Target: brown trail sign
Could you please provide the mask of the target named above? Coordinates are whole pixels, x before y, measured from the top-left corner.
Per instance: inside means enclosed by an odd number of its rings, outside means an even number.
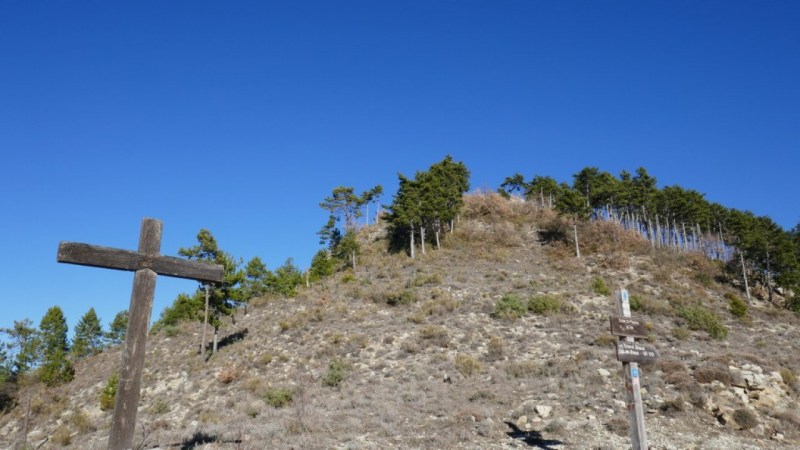
[[[127,450],[132,448],[145,354],[147,334],[154,295],[157,275],[161,275],[210,282],[221,282],[223,275],[222,266],[160,255],[162,221],[145,217],[141,226],[138,252],[77,243],[65,242],[60,243],[57,258],[59,262],[130,271],[135,271],[134,281],[129,308],[129,318],[121,369],[108,445],[108,450]]]
[[[633,337],[645,337],[647,333],[644,324],[635,320],[631,319],[629,298],[627,290],[623,289],[617,291],[617,305],[618,313],[621,317],[611,318],[611,333],[620,336],[620,340],[617,345],[617,359],[623,363],[627,408],[629,416],[630,436],[633,450],[647,450],[648,446],[644,422],[644,413],[641,395],[640,373],[638,363],[643,362],[652,362],[659,355],[653,347],[635,342]]]

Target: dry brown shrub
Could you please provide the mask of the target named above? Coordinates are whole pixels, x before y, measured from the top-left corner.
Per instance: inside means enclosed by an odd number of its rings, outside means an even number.
[[[514,214],[514,209],[512,204],[518,201],[504,198],[498,194],[494,193],[479,193],[470,195],[464,197],[463,217],[466,219],[481,219],[484,221],[492,221],[500,219],[505,220],[510,219]]]
[[[697,382],[705,384],[714,381],[719,381],[726,385],[730,385],[732,379],[730,371],[727,367],[717,366],[705,366],[699,367],[694,371],[694,377]]]
[[[507,364],[505,369],[508,374],[515,378],[523,378],[538,375],[542,372],[541,366],[535,362],[527,360],[523,361],[512,361]]]
[[[420,340],[426,345],[434,345],[442,347],[447,347],[449,342],[448,331],[443,327],[434,325],[430,325],[422,328],[419,333]]]
[[[456,355],[455,363],[455,367],[463,376],[468,377],[480,373],[481,369],[481,365],[476,359],[469,355],[461,353]]]
[[[684,363],[673,359],[658,359],[655,364],[655,368],[663,372],[665,381],[670,384],[677,385],[692,381],[690,380],[687,368]]]
[[[71,445],[72,441],[72,437],[70,432],[67,426],[63,424],[58,427],[51,437],[53,441],[61,446],[65,447]]]
[[[487,353],[486,360],[490,362],[502,360],[505,355],[505,344],[502,338],[498,336],[491,336],[489,341],[487,345]]]
[[[234,381],[239,375],[239,371],[235,364],[229,362],[224,365],[217,374],[216,377],[219,382],[223,384],[228,384]]]
[[[625,230],[618,224],[614,222],[593,221],[586,223],[579,227],[579,239],[583,245],[582,252],[588,254],[604,254],[617,256],[613,259],[618,264],[627,263],[624,267],[617,268],[627,268],[628,256],[649,254],[651,247],[648,241],[632,231]]]
[[[788,423],[793,425],[798,428],[800,428],[800,413],[797,412],[791,409],[776,411],[772,416],[777,419]]]

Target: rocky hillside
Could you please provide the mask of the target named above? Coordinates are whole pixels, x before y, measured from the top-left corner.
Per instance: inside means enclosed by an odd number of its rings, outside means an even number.
[[[609,316],[615,312],[614,289],[625,288],[632,294],[633,316],[648,322],[649,342],[661,352],[659,361],[641,369],[649,441],[655,449],[785,449],[800,447],[799,372],[800,320],[792,313],[758,298],[747,303],[720,265],[697,255],[660,252],[611,224],[588,224],[580,230],[583,258],[575,258],[564,225],[551,212],[491,195],[468,196],[465,213],[439,250],[430,248],[413,261],[404,254],[388,254],[382,228],[373,225],[359,233],[363,250],[357,270],[341,272],[291,299],[258,298],[222,328],[219,352],[207,360],[196,353],[202,326],[192,322],[150,337],[136,442],[139,448],[212,449],[497,449],[516,448],[613,449],[630,447],[621,366],[615,359],[614,338],[609,332]],[[77,363],[75,381],[53,390],[36,384],[21,391],[18,407],[0,417],[0,448],[105,449],[112,411],[101,409],[100,397],[121,357],[118,347]]]

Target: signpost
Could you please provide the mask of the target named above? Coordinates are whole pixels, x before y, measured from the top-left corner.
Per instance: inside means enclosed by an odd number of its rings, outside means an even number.
[[[155,289],[157,274],[209,282],[221,282],[223,275],[223,266],[160,255],[162,222],[156,219],[144,218],[141,226],[138,252],[123,250],[78,243],[60,242],[57,258],[59,262],[130,271],[135,271],[129,310],[129,318],[121,369],[108,445],[108,450],[127,450],[132,448],[145,354],[146,340]]]
[[[617,293],[619,317],[611,319],[611,333],[620,336],[620,340],[617,345],[617,359],[623,363],[627,407],[629,418],[631,443],[634,450],[647,450],[648,446],[644,422],[644,414],[641,393],[640,373],[638,367],[639,363],[654,361],[658,356],[657,351],[651,346],[635,343],[634,337],[646,337],[646,331],[644,324],[631,319],[629,298],[627,290],[621,289]]]

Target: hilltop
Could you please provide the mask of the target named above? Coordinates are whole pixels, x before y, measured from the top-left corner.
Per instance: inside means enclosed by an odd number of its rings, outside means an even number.
[[[615,313],[614,289],[626,288],[632,295],[634,317],[648,322],[648,342],[660,351],[660,360],[642,369],[647,431],[653,449],[787,449],[800,447],[800,415],[798,411],[800,318],[780,305],[784,299],[755,285],[750,303],[723,265],[697,253],[653,248],[649,242],[611,222],[589,222],[581,225],[582,257],[576,258],[569,242],[559,237],[571,228],[550,209],[495,194],[468,195],[454,231],[442,239],[442,247],[411,258],[403,252],[389,252],[384,225],[363,226],[356,235],[361,251],[356,268],[342,271],[300,290],[295,298],[258,297],[223,323],[219,352],[207,360],[196,352],[203,324],[185,322],[150,336],[136,442],[141,448],[288,449],[383,449],[626,448],[629,444],[621,365],[616,361],[608,317]],[[121,358],[119,346],[76,362],[74,381],[52,389],[36,383],[21,389],[17,406],[0,417],[0,446],[7,449],[24,440],[33,448],[105,449],[112,411],[101,409],[100,397]]]

